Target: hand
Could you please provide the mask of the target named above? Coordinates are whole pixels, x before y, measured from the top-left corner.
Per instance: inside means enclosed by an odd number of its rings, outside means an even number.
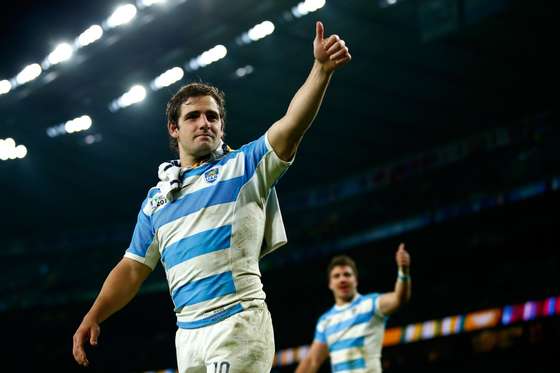
[[[324,71],[329,73],[332,72],[339,67],[349,62],[351,58],[348,47],[346,47],[344,40],[340,39],[338,35],[332,35],[325,39],[324,36],[324,27],[322,23],[318,21],[316,24],[316,35],[313,44],[314,58],[321,64]]]
[[[85,367],[89,366],[89,361],[84,350],[84,344],[88,338],[91,346],[97,346],[97,342],[100,332],[100,328],[98,323],[89,320],[85,318],[84,319],[78,328],[73,337],[73,356],[77,363]]]
[[[396,262],[399,268],[403,268],[407,269],[410,265],[410,257],[409,253],[405,250],[405,246],[404,243],[401,243],[395,255]]]

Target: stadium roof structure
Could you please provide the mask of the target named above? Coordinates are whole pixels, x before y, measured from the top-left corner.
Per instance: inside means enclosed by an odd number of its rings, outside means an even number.
[[[491,128],[517,126],[521,120],[552,109],[552,75],[558,70],[552,59],[554,16],[545,1],[503,0],[499,1],[385,0],[326,1],[323,7],[304,15],[297,0],[269,1],[170,0],[165,4],[138,9],[137,19],[122,27],[108,27],[100,40],[76,51],[68,61],[49,67],[34,80],[20,85],[0,96],[0,139],[12,138],[27,148],[26,158],[0,161],[0,193],[2,197],[2,233],[6,239],[46,237],[57,232],[133,223],[148,187],[155,183],[157,165],[173,156],[168,149],[164,110],[168,99],[182,83],[203,80],[214,84],[225,90],[227,101],[227,142],[235,148],[259,136],[284,113],[293,94],[304,81],[313,60],[311,47],[316,19],[324,22],[327,34],[337,33],[346,40],[354,60],[334,75],[319,116],[303,142],[294,165],[279,185],[281,199],[296,191],[335,182],[383,163],[406,157]],[[45,2],[30,0],[6,3],[0,19],[0,80],[13,80],[27,63],[41,63],[61,40],[71,41],[90,25],[104,22],[117,4],[111,1],[79,2],[64,0]],[[148,92],[143,102],[118,110],[110,110],[111,103],[135,84],[143,84]],[[51,137],[48,130],[83,115],[91,117],[91,127],[84,131]],[[181,67],[185,73],[181,80],[163,89],[149,89],[154,78],[173,67]],[[218,44],[227,47],[227,56],[203,68],[190,63]],[[245,33],[267,19],[274,25],[274,32],[249,44]]]

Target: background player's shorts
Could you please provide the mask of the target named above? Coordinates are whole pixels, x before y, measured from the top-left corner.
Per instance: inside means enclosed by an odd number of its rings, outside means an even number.
[[[176,343],[178,367],[178,373],[267,373],[271,370],[274,354],[274,338],[271,317],[265,303],[263,301],[260,305],[249,308],[215,324],[195,329],[183,329],[179,328],[176,334]]]

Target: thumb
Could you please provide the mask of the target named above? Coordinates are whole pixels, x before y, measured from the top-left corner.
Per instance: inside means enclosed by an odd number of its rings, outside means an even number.
[[[92,346],[96,346],[98,342],[99,330],[98,328],[93,327],[92,329],[91,327],[90,338],[90,343]]]
[[[316,24],[316,35],[315,39],[319,41],[322,41],[324,38],[324,28],[323,24],[319,21],[317,21]]]
[[[405,246],[404,243],[400,243],[398,250],[400,251],[404,250]]]

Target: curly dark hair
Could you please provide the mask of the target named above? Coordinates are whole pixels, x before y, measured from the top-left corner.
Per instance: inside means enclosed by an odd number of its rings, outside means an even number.
[[[220,118],[225,130],[225,119],[226,115],[225,104],[225,94],[218,88],[206,83],[198,82],[194,82],[181,87],[169,101],[166,108],[167,122],[178,125],[179,116],[180,116],[181,105],[191,97],[210,96],[215,100],[218,106]],[[177,139],[170,136],[169,146],[172,151],[178,153],[178,144]]]

